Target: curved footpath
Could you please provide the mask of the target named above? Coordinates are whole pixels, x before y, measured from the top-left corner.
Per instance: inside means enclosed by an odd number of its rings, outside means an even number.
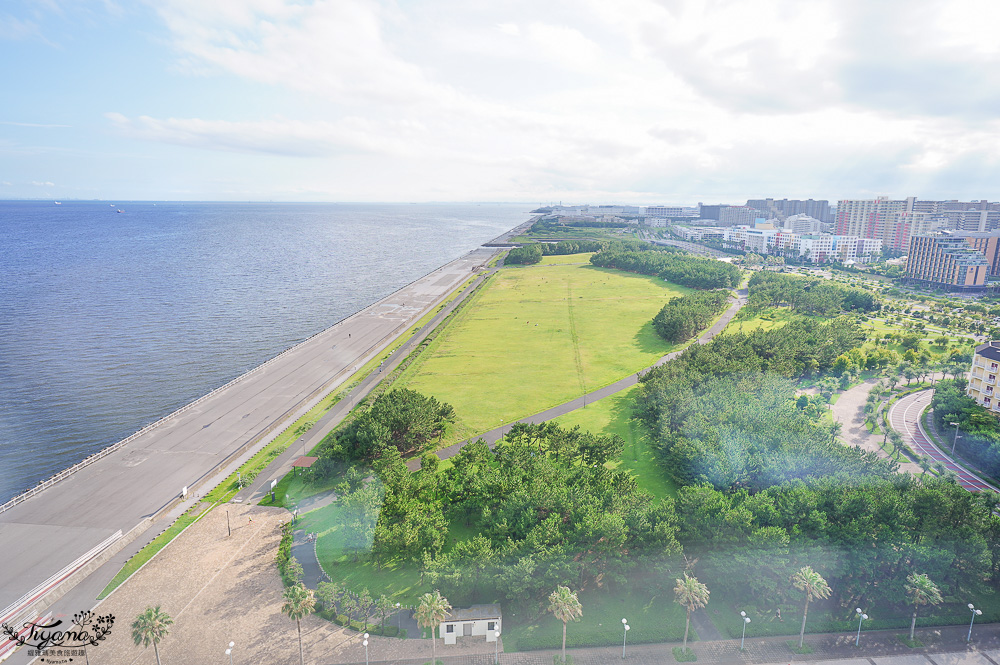
[[[584,407],[588,404],[604,398],[637,385],[639,374],[630,375],[604,387],[567,402],[514,422],[534,424],[544,422]],[[722,331],[747,301],[748,294],[746,289],[737,291],[737,298],[716,322],[697,339],[696,343],[704,345]],[[509,427],[511,423],[483,433],[471,440],[483,439],[489,444],[494,444]],[[435,452],[442,459],[447,459],[457,454],[470,440],[464,440]],[[653,366],[659,366],[679,356],[683,349],[666,355],[658,360]],[[410,470],[420,469],[420,458],[409,459],[407,465]]]
[[[0,609],[13,605],[51,576],[120,531],[134,537],[155,517],[179,512],[196,501],[199,490],[209,489],[347,378],[363,364],[393,343],[397,336],[443,300],[497,252],[480,248],[438,269],[294,347],[228,385],[169,416],[142,433],[120,449],[79,470],[58,483],[0,513],[0,551],[4,556],[4,574],[0,581]],[[190,488],[186,500],[179,496],[183,487]]]

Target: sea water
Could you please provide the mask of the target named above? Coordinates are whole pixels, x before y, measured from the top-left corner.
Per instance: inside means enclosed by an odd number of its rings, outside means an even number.
[[[0,502],[180,407],[412,281],[530,218],[525,204],[236,204],[232,203],[0,201]]]

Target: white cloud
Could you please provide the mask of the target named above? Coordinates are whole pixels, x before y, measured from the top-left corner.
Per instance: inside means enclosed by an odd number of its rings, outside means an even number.
[[[347,118],[338,123],[322,122],[307,122],[285,119],[249,122],[213,121],[194,118],[158,119],[146,116],[131,119],[119,113],[106,113],[116,130],[128,137],[200,148],[252,153],[305,157],[329,156],[337,154],[377,152],[389,154],[393,152],[393,146],[378,135],[367,121],[361,118]]]
[[[159,118],[155,108],[144,115],[107,114],[114,127],[127,137],[228,152],[310,158],[318,172],[307,189],[335,179],[359,192],[378,187],[417,199],[421,190],[456,197],[537,198],[541,196],[676,199],[679,203],[728,195],[784,195],[790,188],[807,198],[849,196],[864,188],[930,181],[967,163],[999,169],[987,156],[998,147],[992,116],[1000,105],[1000,49],[989,28],[994,10],[988,0],[887,0],[875,4],[867,0],[671,0],[554,0],[544,3],[522,0],[486,5],[455,0],[428,0],[417,6],[385,0],[161,0],[153,6],[166,25],[180,72],[201,77],[249,81],[292,99],[281,116],[235,118],[206,107],[181,118]],[[356,163],[380,170],[376,181]]]

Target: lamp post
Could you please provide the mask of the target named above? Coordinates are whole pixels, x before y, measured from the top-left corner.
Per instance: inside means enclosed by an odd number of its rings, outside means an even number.
[[[862,621],[867,619],[870,617],[860,609],[862,608],[856,608],[856,613],[859,618],[859,625],[857,633],[856,642],[856,647],[859,646],[861,627]]]
[[[397,612],[397,638],[401,632],[401,619],[400,604],[398,601],[395,605]]]
[[[363,646],[365,647],[366,661],[366,665],[368,665],[369,661],[369,654],[368,650],[369,640],[368,642],[369,634],[364,632],[363,639]]]
[[[746,626],[751,622],[751,618],[747,617],[745,610],[740,612],[743,621],[743,625],[740,651],[742,652],[744,650],[745,636]]]
[[[955,431],[953,437],[953,444],[951,453],[954,457],[957,440],[958,431],[959,423],[957,422],[949,422],[949,424],[955,427]]]
[[[975,608],[973,604],[969,603],[967,606],[972,614],[970,621],[969,632],[968,630],[967,641],[971,641],[971,634],[973,623],[976,617],[982,614],[981,610]]]
[[[504,433],[504,421],[501,417],[500,421],[501,423],[501,434],[500,439],[501,443],[503,441]]]
[[[232,652],[235,643],[231,641],[229,644],[229,648],[226,649],[225,654],[229,656],[230,661],[230,665],[233,665],[233,661]]]
[[[499,647],[499,639],[502,632],[498,629],[494,631],[495,643],[495,661],[496,665],[499,665],[498,649]]]
[[[631,629],[627,622],[627,618],[622,618],[621,623],[622,621],[623,627],[623,646],[622,659],[625,659],[625,651],[627,636],[627,632]]]

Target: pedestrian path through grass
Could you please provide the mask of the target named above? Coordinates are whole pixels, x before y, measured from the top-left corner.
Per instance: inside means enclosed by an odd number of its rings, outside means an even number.
[[[411,388],[454,405],[458,419],[442,443],[446,445],[513,421],[578,397],[584,390],[593,390],[640,370],[677,347],[661,340],[652,329],[651,320],[667,300],[690,291],[657,278],[564,262],[567,257],[553,257],[561,263],[543,263],[529,267],[508,267],[497,273],[489,283],[400,378],[395,386]]]

